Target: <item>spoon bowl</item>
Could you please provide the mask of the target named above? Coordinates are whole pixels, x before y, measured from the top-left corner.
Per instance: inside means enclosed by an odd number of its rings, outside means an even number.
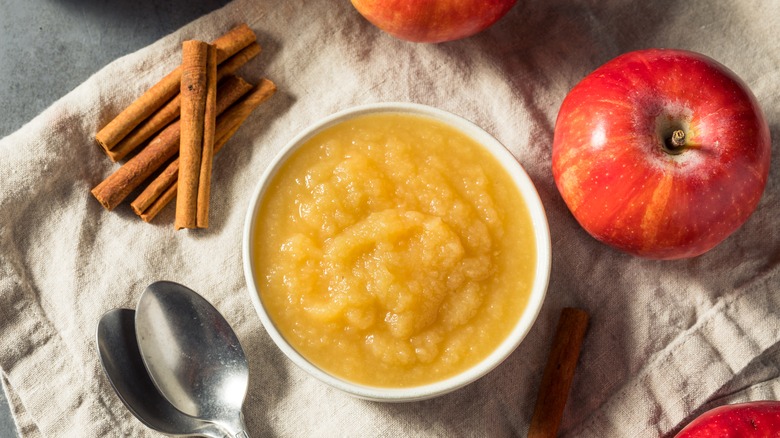
[[[142,360],[155,387],[175,408],[186,414],[218,425],[233,437],[247,436],[241,409],[248,387],[249,372],[246,357],[237,337],[226,320],[208,301],[187,287],[174,282],[160,281],[148,286],[139,299],[135,317],[135,331]]]
[[[224,435],[215,425],[186,415],[175,408],[157,391],[144,366],[136,339],[135,328],[135,311],[130,309],[113,309],[102,316],[97,326],[97,344],[100,360],[106,376],[122,402],[144,425],[160,433],[175,436],[190,436],[223,437]]]

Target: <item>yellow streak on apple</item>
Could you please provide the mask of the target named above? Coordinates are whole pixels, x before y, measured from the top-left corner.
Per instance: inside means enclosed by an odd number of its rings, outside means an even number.
[[[656,241],[660,222],[668,203],[673,185],[673,174],[670,172],[664,172],[663,177],[654,191],[650,202],[646,209],[645,214],[642,220],[641,227],[643,234],[643,239],[649,247],[654,245]]]
[[[560,176],[560,181],[563,189],[562,192],[571,194],[570,195],[568,200],[570,211],[575,212],[583,202],[584,198],[584,194],[582,189],[580,189],[581,184],[578,178],[579,172],[579,164],[573,164],[566,167],[566,169]]]

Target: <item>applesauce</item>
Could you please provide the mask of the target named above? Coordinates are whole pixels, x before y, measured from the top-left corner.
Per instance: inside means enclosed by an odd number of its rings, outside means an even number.
[[[490,153],[458,130],[429,117],[397,113],[380,113],[359,116],[324,129],[294,151],[273,177],[263,197],[257,216],[253,245],[260,298],[276,329],[303,357],[326,372],[352,382],[379,387],[409,387],[435,382],[455,375],[484,359],[505,339],[519,319],[531,292],[536,264],[535,242],[530,213],[510,176]]]

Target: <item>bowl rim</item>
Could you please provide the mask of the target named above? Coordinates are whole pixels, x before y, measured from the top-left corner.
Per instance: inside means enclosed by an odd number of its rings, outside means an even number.
[[[279,151],[264,170],[251,196],[245,220],[242,241],[242,261],[247,290],[256,312],[266,331],[280,350],[295,364],[314,377],[330,386],[357,397],[374,401],[401,402],[423,400],[451,392],[479,379],[503,362],[521,343],[532,327],[539,314],[547,292],[552,262],[550,233],[545,211],[535,186],[523,167],[507,148],[490,134],[469,120],[441,109],[417,103],[395,102],[383,102],[355,106],[336,112],[317,121],[299,132]],[[527,303],[520,317],[512,330],[493,352],[471,367],[449,378],[424,385],[400,388],[376,387],[355,383],[327,373],[306,359],[287,342],[275,326],[260,299],[259,289],[254,270],[252,244],[257,214],[269,182],[273,179],[282,163],[313,136],[334,125],[362,115],[388,112],[425,116],[442,122],[460,131],[488,150],[508,173],[520,192],[532,221],[537,254],[537,260],[533,282]]]

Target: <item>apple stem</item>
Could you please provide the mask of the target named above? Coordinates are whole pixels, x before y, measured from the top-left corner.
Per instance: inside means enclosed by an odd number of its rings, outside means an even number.
[[[685,141],[686,133],[681,129],[676,129],[672,134],[671,141],[671,145],[675,148],[680,148],[685,146]]]
[[[665,152],[672,155],[677,155],[683,153],[690,145],[686,144],[686,132],[682,129],[675,129],[672,133],[671,137],[666,139],[662,147]]]

